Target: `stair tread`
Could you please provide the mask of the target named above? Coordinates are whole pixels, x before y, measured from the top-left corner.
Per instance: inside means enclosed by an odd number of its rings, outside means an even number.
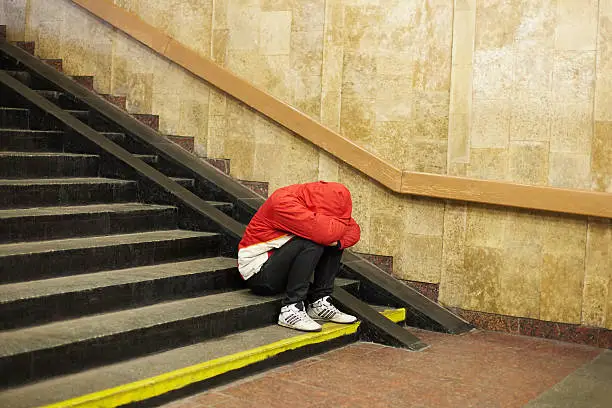
[[[116,203],[73,206],[38,207],[0,210],[0,220],[5,219],[24,217],[43,216],[66,215],[86,214],[113,213],[158,210],[177,208],[172,206],[132,202],[134,203]]]
[[[213,257],[179,262],[175,262],[123,269],[112,270],[80,275],[0,285],[0,304],[26,299],[75,292],[92,290],[98,288],[141,282],[152,281],[156,279],[187,275],[205,272],[212,272],[224,269],[237,268],[237,263],[236,259],[221,257]]]
[[[76,373],[53,378],[11,389],[0,392],[0,399],[6,408],[19,408],[45,405],[112,388],[157,376],[180,369],[271,344],[277,342],[304,336],[304,334],[291,329],[272,324],[260,328],[234,333],[224,337],[206,340],[195,344],[99,367]],[[327,323],[324,327],[335,325]]]
[[[144,329],[177,321],[204,316],[240,308],[261,304],[280,299],[282,295],[272,296],[257,296],[247,289],[239,290],[204,296],[160,303],[148,306],[89,316],[21,329],[12,330],[0,333],[0,357],[7,357],[35,351],[47,349],[131,331],[140,329]],[[342,279],[337,279],[335,284],[340,285],[347,284],[353,281]]]
[[[31,157],[73,157],[94,158],[98,158],[100,155],[90,154],[71,153],[59,152],[34,152],[12,151],[0,151],[0,156],[8,156]]]
[[[199,237],[213,236],[218,235],[217,233],[182,230],[164,230],[160,231],[143,232],[128,234],[115,234],[111,235],[77,238],[14,243],[0,245],[0,258],[4,256],[27,255],[35,253],[51,252],[111,246],[149,242],[174,240]]]
[[[132,180],[114,179],[110,178],[94,177],[79,177],[75,178],[69,178],[29,179],[0,179],[0,186],[7,185],[51,185],[56,184],[60,185],[69,184],[125,184],[136,183]]]

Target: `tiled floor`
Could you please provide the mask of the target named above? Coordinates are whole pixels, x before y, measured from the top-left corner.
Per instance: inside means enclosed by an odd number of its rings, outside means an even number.
[[[289,365],[169,404],[165,408],[228,407],[242,408],[251,407],[323,407],[327,408],[346,407],[437,407],[480,407],[487,408],[523,406],[602,353],[602,349],[534,338],[480,331],[461,336],[454,336],[415,330],[416,334],[432,347],[419,353],[367,343],[358,343]]]

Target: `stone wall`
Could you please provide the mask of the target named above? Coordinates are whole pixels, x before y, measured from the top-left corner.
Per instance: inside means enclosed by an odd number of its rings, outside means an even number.
[[[117,4],[136,13],[165,32],[402,169],[445,174],[612,192],[612,0],[154,0],[116,0]],[[439,284],[439,301],[462,309],[566,323],[612,328],[612,224],[608,221],[396,195],[232,99],[205,84],[87,14],[67,0],[1,0],[10,40],[36,40],[39,57],[63,58],[66,72],[79,75],[94,74],[98,91],[127,95],[129,111],[160,114],[162,132],[195,136],[198,154],[232,159],[232,175],[242,179],[269,181],[271,191],[283,185],[322,179],[344,182],[353,192],[356,217],[364,235],[357,251],[394,257],[394,273],[399,279]]]

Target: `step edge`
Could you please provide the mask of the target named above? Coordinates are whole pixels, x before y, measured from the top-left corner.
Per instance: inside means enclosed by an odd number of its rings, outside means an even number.
[[[228,372],[236,370],[265,360],[284,352],[294,350],[308,345],[320,343],[356,333],[360,325],[360,321],[349,325],[325,323],[321,332],[301,334],[262,346],[236,353],[141,380],[44,406],[44,408],[93,407],[117,406],[146,400]],[[385,316],[396,323],[405,320],[406,312],[405,307],[381,312]]]

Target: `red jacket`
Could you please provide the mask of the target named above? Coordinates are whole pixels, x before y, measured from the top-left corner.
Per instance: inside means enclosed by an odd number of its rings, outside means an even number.
[[[244,279],[248,279],[259,271],[268,258],[269,251],[279,248],[286,243],[295,235],[326,246],[339,240],[342,249],[352,246],[360,240],[360,228],[352,217],[352,203],[349,190],[343,184],[322,182],[291,185],[277,190],[271,195],[252,218],[238,247],[238,262],[239,270]]]

